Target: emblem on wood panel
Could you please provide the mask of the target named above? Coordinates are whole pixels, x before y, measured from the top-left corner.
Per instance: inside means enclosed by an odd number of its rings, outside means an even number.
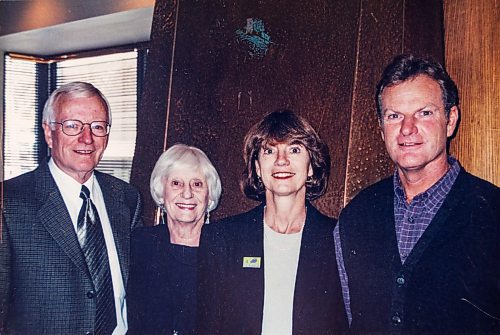
[[[264,22],[260,19],[256,18],[247,18],[246,26],[241,29],[236,30],[236,37],[238,42],[246,46],[248,50],[248,53],[251,57],[260,58],[264,57],[267,53],[271,44],[272,44],[271,37],[265,30]]]

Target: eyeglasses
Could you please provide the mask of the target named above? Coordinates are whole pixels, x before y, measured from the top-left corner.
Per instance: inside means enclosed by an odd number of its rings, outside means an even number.
[[[63,133],[69,136],[76,136],[82,133],[85,125],[89,125],[91,132],[94,136],[101,137],[107,136],[109,134],[111,125],[104,121],[94,121],[90,123],[85,123],[79,120],[64,120],[66,121],[59,122],[53,121],[49,124],[58,124],[62,125],[62,129]]]

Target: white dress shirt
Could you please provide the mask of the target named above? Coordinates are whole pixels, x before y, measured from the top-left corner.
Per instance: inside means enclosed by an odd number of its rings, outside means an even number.
[[[128,328],[127,321],[127,314],[125,290],[117,252],[111,226],[100,186],[94,174],[83,184],[90,190],[90,197],[98,212],[102,227],[107,250],[111,273],[115,302],[115,306],[117,322],[117,326],[112,335],[120,335],[125,334]],[[76,234],[78,217],[83,201],[80,197],[81,188],[81,184],[65,173],[50,158],[48,165],[51,173],[61,194],[72,221]]]

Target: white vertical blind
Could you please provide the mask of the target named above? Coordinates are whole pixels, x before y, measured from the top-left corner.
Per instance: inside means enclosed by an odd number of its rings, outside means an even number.
[[[4,80],[4,180],[10,179],[24,173],[32,170],[38,166],[38,160],[39,140],[42,129],[37,124],[38,113],[37,70],[37,64],[33,61],[18,59],[5,55]]]

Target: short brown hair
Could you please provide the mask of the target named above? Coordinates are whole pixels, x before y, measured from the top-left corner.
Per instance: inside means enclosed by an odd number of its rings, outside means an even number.
[[[377,116],[381,124],[383,120],[382,94],[385,89],[413,79],[420,75],[424,75],[436,81],[441,89],[443,102],[445,109],[445,115],[448,119],[452,106],[459,106],[459,96],[458,89],[455,83],[441,64],[431,59],[421,58],[410,55],[406,55],[402,54],[395,57],[385,69],[377,86],[376,93]]]
[[[311,125],[303,118],[288,110],[278,110],[267,115],[259,122],[251,127],[244,139],[243,158],[244,158],[246,167],[243,174],[243,179],[241,185],[243,193],[249,198],[262,201],[265,200],[265,189],[256,172],[255,162],[258,158],[260,150],[267,144],[275,142],[276,143],[291,142],[303,145],[308,151],[313,172],[313,176],[306,183],[306,198],[309,200],[314,200],[323,194],[327,187],[330,170],[330,159],[328,147],[320,138]]]

